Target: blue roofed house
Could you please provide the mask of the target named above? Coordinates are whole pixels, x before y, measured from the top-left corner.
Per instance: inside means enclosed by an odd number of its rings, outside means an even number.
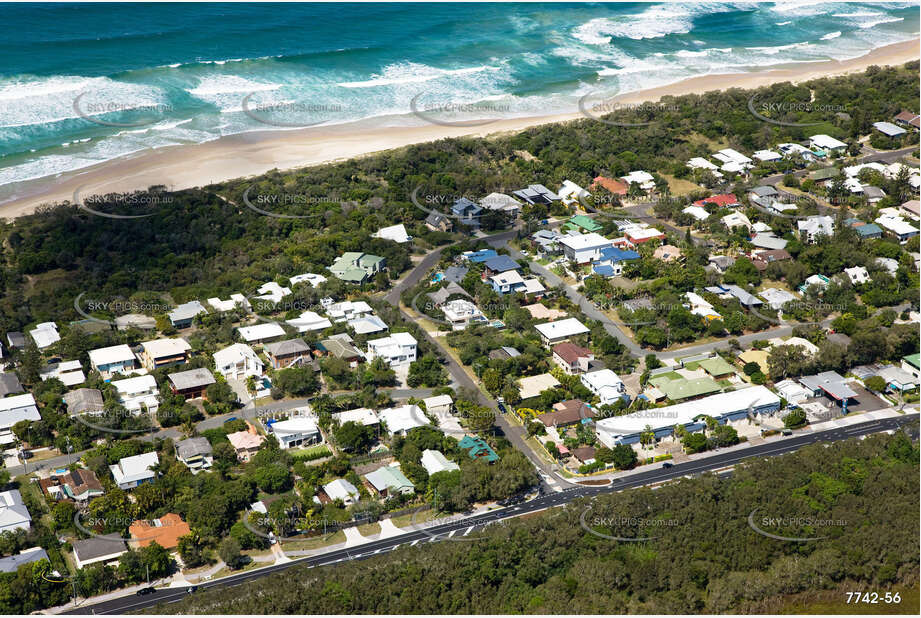
[[[494,249],[483,249],[476,251],[464,252],[461,257],[466,260],[473,263],[482,263],[498,255]]]
[[[452,204],[452,214],[457,217],[460,223],[470,226],[479,227],[479,217],[483,209],[478,205],[467,198],[461,197]]]
[[[522,266],[507,255],[497,255],[484,262],[484,278],[490,276],[512,270],[521,272]]]
[[[598,257],[592,261],[592,273],[605,277],[621,276],[623,269],[623,264],[626,262],[640,259],[640,254],[631,250],[623,250],[616,247],[607,247],[599,252]]]

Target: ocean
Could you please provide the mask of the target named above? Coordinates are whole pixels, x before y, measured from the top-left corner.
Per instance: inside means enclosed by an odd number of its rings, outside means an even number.
[[[389,126],[426,122],[475,123],[476,119],[575,112],[579,98],[591,93],[609,96],[668,84],[697,75],[751,71],[775,64],[858,57],[877,47],[915,38],[919,31],[919,3],[710,3],[530,4],[46,4],[4,4],[0,52],[0,202],[22,181],[54,176],[147,149],[209,141],[230,134],[328,125],[363,120]]]

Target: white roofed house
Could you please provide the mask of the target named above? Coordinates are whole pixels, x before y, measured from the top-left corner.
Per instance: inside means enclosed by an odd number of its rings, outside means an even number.
[[[687,162],[686,167],[693,169],[700,169],[708,171],[715,177],[719,179],[723,178],[723,174],[719,170],[718,166],[704,158],[700,157],[693,157]]]
[[[208,298],[206,302],[217,312],[222,313],[239,309],[250,310],[251,306],[248,300],[245,296],[239,293],[230,294],[229,300],[222,300],[217,297]]]
[[[281,448],[288,449],[316,443],[322,441],[316,418],[310,415],[301,413],[285,420],[270,422],[268,429],[277,439]]]
[[[291,294],[292,292],[290,288],[281,286],[281,285],[273,281],[269,281],[258,288],[256,293],[260,294],[254,298],[269,301],[275,304],[281,302],[282,298]]]
[[[784,157],[780,153],[770,150],[760,150],[753,153],[753,158],[763,162],[770,162],[780,160]]]
[[[155,451],[130,457],[122,458],[117,464],[108,466],[118,487],[124,490],[132,489],[144,483],[153,482],[157,476],[153,469],[159,464],[159,458]]]
[[[195,317],[200,314],[207,314],[206,308],[197,300],[193,300],[177,306],[167,314],[170,321],[173,326],[178,329],[184,329],[191,326]]]
[[[368,316],[373,315],[374,311],[372,307],[365,301],[342,301],[342,302],[331,304],[326,309],[326,313],[333,322],[339,323]]]
[[[215,370],[227,379],[245,380],[248,376],[261,377],[264,372],[264,364],[252,349],[247,344],[236,343],[214,353]]]
[[[759,295],[772,309],[777,310],[781,309],[785,303],[797,300],[797,297],[793,294],[787,291],[777,288],[767,288],[759,293]]]
[[[501,193],[495,192],[488,195],[480,201],[480,206],[488,210],[502,212],[506,214],[509,218],[514,219],[518,217],[522,204],[511,196]]]
[[[726,148],[715,153],[711,156],[722,163],[720,169],[727,172],[740,173],[744,173],[753,166],[752,159],[735,150],[730,148]]]
[[[373,314],[349,320],[347,323],[348,328],[353,331],[356,335],[367,335],[387,331],[390,327],[380,318],[376,315]]]
[[[422,400],[428,413],[437,417],[449,414],[452,412],[453,406],[453,400],[450,395],[444,395],[431,396]]]
[[[11,490],[0,492],[0,533],[9,532],[13,532],[20,530],[27,532],[31,529],[31,523],[32,519],[27,507],[25,505],[20,492],[17,488]]]
[[[159,406],[159,392],[155,378],[151,374],[134,377],[110,382],[116,389],[119,402],[129,411],[135,414],[140,414],[145,406],[150,413],[156,412]]]
[[[539,324],[534,326],[541,338],[544,345],[551,346],[560,343],[578,335],[588,333],[589,329],[576,318],[567,318],[561,320]]]
[[[372,361],[376,358],[382,358],[389,363],[391,367],[409,364],[416,360],[418,342],[411,334],[404,332],[394,333],[387,337],[367,341],[368,348],[366,355],[368,361]]]
[[[456,331],[465,329],[470,323],[484,323],[488,320],[474,303],[465,299],[455,299],[444,304],[440,307],[446,319],[451,323],[452,329]]]
[[[39,349],[44,349],[52,345],[60,340],[60,336],[57,329],[57,325],[53,322],[38,323],[35,328],[29,331],[31,337]]]
[[[846,276],[853,285],[858,285],[870,282],[869,274],[865,267],[859,266],[850,268],[845,268],[843,271]]]
[[[84,383],[86,380],[80,361],[75,360],[49,364],[40,371],[40,376],[43,381],[51,379],[59,379],[66,387],[75,386]]]
[[[558,193],[563,203],[567,205],[580,204],[582,199],[590,198],[591,194],[586,190],[570,180],[564,180],[562,186],[558,192]]]
[[[332,481],[323,486],[322,490],[331,501],[341,500],[344,505],[348,506],[355,503],[359,500],[359,492],[357,488],[347,480],[339,478]]]
[[[593,394],[599,398],[599,404],[603,406],[613,404],[626,396],[626,388],[623,382],[616,373],[609,369],[603,369],[598,371],[582,374],[580,380],[584,386],[590,390]]]
[[[321,316],[316,312],[307,310],[301,313],[298,317],[286,320],[287,324],[295,328],[300,332],[307,332],[320,331],[332,327],[331,321],[327,318]]]
[[[741,212],[733,212],[721,218],[722,223],[729,229],[731,230],[737,227],[743,227],[750,231],[752,226],[751,222],[745,214]]]
[[[909,222],[897,214],[891,214],[885,213],[878,217],[875,221],[878,225],[886,230],[888,234],[898,239],[900,243],[904,244],[909,238],[919,235],[919,229]]]
[[[883,121],[873,123],[873,126],[876,130],[890,138],[899,137],[908,133],[905,129],[889,122]]]
[[[626,176],[620,178],[630,185],[636,184],[646,192],[655,188],[655,182],[653,177],[650,173],[640,170],[638,171],[633,171]]]
[[[375,238],[390,240],[399,244],[411,242],[412,238],[408,233],[403,223],[395,225],[381,228],[371,236]]]
[[[131,349],[128,345],[123,344],[119,345],[96,349],[88,352],[90,362],[92,367],[106,380],[116,374],[122,374],[126,375],[135,370],[136,362],[135,356]]]
[[[0,446],[12,444],[16,441],[16,437],[12,432],[12,426],[21,421],[40,421],[41,419],[34,397],[30,392],[24,394],[0,398]]]
[[[828,135],[824,134],[818,134],[810,137],[809,138],[811,148],[822,150],[828,153],[835,153],[843,150],[847,148],[847,144]]]
[[[359,408],[336,413],[331,416],[341,426],[348,422],[354,422],[366,426],[371,426],[378,425],[380,421],[378,415],[375,411],[368,408]]]
[[[143,366],[150,371],[167,366],[187,362],[191,345],[181,337],[171,339],[160,339],[141,343],[142,350],[140,356]]]
[[[425,426],[431,423],[419,406],[412,404],[408,404],[399,407],[389,408],[380,411],[379,418],[382,422],[386,424],[387,430],[392,434],[397,434],[404,435],[411,429]]]
[[[815,215],[809,217],[805,220],[798,220],[797,224],[801,240],[810,244],[814,244],[822,236],[831,237],[834,232],[834,220],[831,216],[825,215]]]
[[[457,464],[449,460],[438,450],[427,449],[422,452],[421,464],[426,470],[430,476],[440,472],[448,472],[461,469]]]
[[[592,232],[587,234],[576,234],[564,236],[559,239],[558,243],[562,248],[564,256],[570,261],[576,264],[586,264],[598,259],[601,255],[601,251],[612,246],[612,241],[596,233]]]
[[[285,336],[285,331],[278,323],[260,323],[249,326],[241,326],[236,329],[243,340],[249,343],[262,343],[275,340]]]
[[[290,285],[293,286],[305,282],[309,284],[313,287],[317,287],[323,282],[328,281],[326,277],[322,275],[313,273],[305,273],[291,277],[289,280]]]
[[[710,214],[705,208],[698,206],[690,205],[692,206],[685,207],[682,212],[691,216],[698,221],[703,221],[709,218]]]

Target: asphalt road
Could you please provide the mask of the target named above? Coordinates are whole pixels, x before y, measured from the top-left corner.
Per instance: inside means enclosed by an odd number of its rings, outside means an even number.
[[[381,540],[367,543],[355,548],[338,550],[200,584],[199,589],[229,587],[298,565],[314,567],[365,558],[393,550],[400,546],[439,541],[451,538],[465,538],[478,528],[505,519],[564,505],[577,499],[648,485],[730,466],[747,459],[769,457],[794,451],[804,446],[822,441],[841,440],[898,428],[918,419],[916,413],[899,417],[880,420],[819,432],[805,433],[756,446],[720,453],[704,459],[675,465],[670,468],[658,468],[637,474],[606,486],[576,486],[561,492],[541,495],[525,503],[496,510],[476,516]],[[179,601],[189,594],[184,588],[167,588],[143,597],[132,595],[91,605],[82,606],[65,613],[72,614],[119,614]],[[746,514],[739,514],[740,521]]]

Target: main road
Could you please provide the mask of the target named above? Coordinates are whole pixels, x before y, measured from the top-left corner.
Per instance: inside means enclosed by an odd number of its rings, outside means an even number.
[[[329,552],[227,577],[198,585],[199,589],[229,587],[295,566],[318,567],[365,558],[385,553],[406,545],[410,546],[453,538],[476,538],[469,536],[477,529],[498,521],[565,505],[579,498],[587,498],[717,470],[754,458],[765,458],[791,452],[818,442],[840,440],[897,429],[918,419],[918,414],[914,413],[818,432],[808,432],[743,449],[717,453],[705,459],[676,464],[670,468],[657,468],[635,474],[604,486],[575,486],[558,493],[545,493],[530,501],[423,529],[413,531],[397,536],[369,542],[353,548],[337,549]],[[180,601],[188,596],[187,588],[164,588],[145,596],[130,595],[95,604],[80,606],[63,613],[74,614],[119,614]],[[738,513],[739,521],[743,522],[747,513]],[[578,516],[571,523],[579,525]]]

